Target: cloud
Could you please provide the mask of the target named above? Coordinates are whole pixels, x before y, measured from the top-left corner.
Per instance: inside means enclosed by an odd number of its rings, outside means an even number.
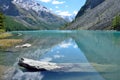
[[[72,11],[74,12],[72,13],[76,15],[78,12],[79,11]]]
[[[76,45],[74,45],[73,48],[78,48],[78,46]]]
[[[58,10],[54,12],[59,13],[62,11]]]
[[[54,9],[50,8],[50,12],[51,11]]]
[[[48,62],[52,61],[52,58],[48,57],[45,58],[40,60],[43,61]]]
[[[63,56],[65,55],[54,55],[53,57],[56,59],[61,58],[65,57]]]
[[[59,15],[63,17],[70,16],[72,16],[72,14],[71,14],[67,11],[63,11],[57,10],[59,11],[56,11],[58,15]]]
[[[57,9],[60,7],[56,6],[54,7]]]
[[[68,43],[62,42],[64,43],[59,44],[59,47],[63,48],[67,48],[71,46],[73,44],[69,42]]]
[[[53,4],[64,4],[65,2],[66,1],[61,1],[53,0],[52,3]]]
[[[23,71],[21,71],[20,69],[14,69],[15,73],[12,73],[13,72],[13,70],[10,70],[10,72],[8,72],[9,74],[12,75],[12,80],[23,80],[23,77],[25,80],[36,80],[37,79],[37,80],[43,80],[44,76],[41,72],[23,72]],[[6,79],[9,78],[9,76],[6,77]],[[12,74],[10,74],[11,72]],[[11,71],[12,71],[12,72]]]
[[[51,1],[52,0],[41,0],[39,1],[47,3]]]

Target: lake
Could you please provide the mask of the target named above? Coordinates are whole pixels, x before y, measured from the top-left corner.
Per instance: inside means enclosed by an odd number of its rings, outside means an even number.
[[[119,80],[120,78],[120,66],[119,68],[120,62],[120,32],[114,31],[89,31],[85,30],[77,31],[78,30],[72,31],[66,31],[52,30],[46,31],[48,30],[42,31],[43,30],[39,31],[15,31],[11,32],[11,33],[16,36],[10,38],[22,39],[23,41],[22,43],[14,46],[14,47],[7,49],[7,51],[0,51],[0,75],[1,79],[8,80]],[[19,57],[23,57],[41,61],[53,62],[59,65],[61,64],[65,67],[61,70],[51,71],[45,71],[31,72],[17,65]]]

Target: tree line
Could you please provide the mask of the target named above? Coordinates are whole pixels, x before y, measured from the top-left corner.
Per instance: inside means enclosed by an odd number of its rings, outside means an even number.
[[[1,12],[0,15],[0,29],[5,29],[4,22],[5,17],[4,16]]]
[[[0,14],[0,33],[7,31],[13,31],[26,30],[30,30],[29,27],[27,27],[20,23],[14,20],[12,17],[4,15],[1,11]]]

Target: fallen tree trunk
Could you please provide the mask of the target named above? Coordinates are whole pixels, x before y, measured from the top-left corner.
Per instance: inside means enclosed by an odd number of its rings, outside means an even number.
[[[44,62],[30,59],[24,58],[20,58],[18,64],[19,65],[22,67],[23,67],[29,70],[30,71],[47,71],[45,70],[49,71],[53,71],[56,72],[60,71],[65,72],[96,72],[96,71],[93,66],[89,63],[58,63],[58,64],[50,62]],[[101,68],[97,70],[100,72],[106,72],[107,69],[107,73],[109,68],[110,70],[115,68],[115,70],[117,66],[108,65],[96,64],[92,64],[95,66],[96,65],[98,67],[99,67]]]
[[[25,58],[21,58],[20,60],[19,58],[19,64],[18,62],[19,66],[20,66],[25,68],[31,71],[47,71],[45,70],[50,71],[55,71],[70,72],[95,72],[95,69],[88,63],[57,63],[59,64],[49,62],[45,62],[29,59]]]
[[[23,67],[29,70],[34,71],[38,71],[38,70],[42,71],[49,70],[47,71],[52,70],[62,68],[55,63],[47,62],[43,62],[30,59],[24,58],[20,58],[19,61],[18,65]]]

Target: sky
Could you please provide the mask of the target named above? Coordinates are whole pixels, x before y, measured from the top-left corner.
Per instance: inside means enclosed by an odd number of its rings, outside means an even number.
[[[85,3],[86,0],[36,0],[38,1],[43,5],[49,9],[50,11],[51,9],[51,13],[52,12],[63,17],[66,16],[72,16],[77,14],[77,13],[80,9]]]

